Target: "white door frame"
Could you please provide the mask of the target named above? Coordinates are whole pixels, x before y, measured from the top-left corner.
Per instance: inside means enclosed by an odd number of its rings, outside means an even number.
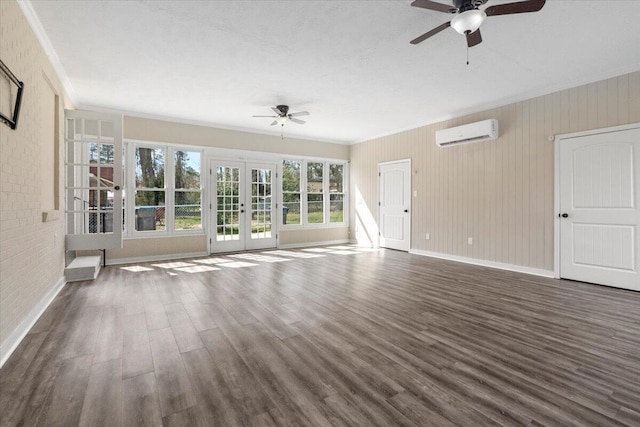
[[[556,135],[554,139],[554,220],[554,278],[560,279],[560,267],[561,263],[560,250],[560,227],[561,223],[559,218],[560,210],[560,144],[565,140],[587,136],[590,136],[640,128],[640,123],[632,124],[584,131],[566,134]]]
[[[217,233],[217,228],[213,223],[217,216],[217,211],[213,208],[217,206],[217,196],[213,193],[217,190],[216,181],[216,174],[213,173],[215,163],[226,164],[240,167],[241,191],[242,196],[239,200],[246,205],[244,210],[246,215],[239,223],[251,233],[250,221],[251,207],[251,196],[247,193],[250,189],[250,183],[247,179],[250,166],[263,166],[272,167],[273,174],[272,183],[272,218],[271,231],[275,238],[274,248],[279,247],[279,235],[278,231],[280,218],[280,203],[279,196],[280,176],[279,163],[269,158],[265,160],[257,160],[250,158],[233,158],[213,156],[207,156],[206,159],[209,171],[207,195],[209,206],[207,220],[207,251],[209,254],[216,253],[224,253],[220,251],[215,251],[215,241]],[[246,229],[243,241],[244,249],[239,250],[246,251],[255,250],[260,248],[250,248],[247,242],[251,239],[246,234]]]
[[[123,216],[123,139],[123,116],[118,114],[112,114],[81,110],[65,110],[65,168],[66,172],[65,181],[65,221],[66,227],[65,246],[66,250],[85,250],[121,248],[123,240],[122,224]],[[95,187],[88,184],[77,186],[76,174],[79,166],[87,173],[87,180],[90,173],[91,164],[85,159],[77,160],[77,152],[75,142],[114,145],[114,157],[112,165],[113,173],[113,186],[103,187],[98,182]],[[86,207],[87,201],[83,195],[80,200],[80,209],[76,205],[75,189],[80,188],[85,188],[88,194],[94,187],[100,199],[100,191],[111,191],[113,195],[113,205],[110,210],[112,214],[112,231],[98,231],[97,227],[102,221],[102,213],[107,209],[101,209],[99,201],[95,209],[96,223],[96,232],[92,233],[82,226],[82,232],[79,232],[75,220],[76,213],[80,213],[84,216],[91,215],[91,209]],[[95,139],[84,139],[84,123],[88,120],[98,121],[98,133],[101,133],[101,122],[113,122],[113,136],[104,138],[100,135],[96,135]],[[68,120],[80,120],[82,124],[82,132],[83,138],[77,139],[74,131],[73,139],[69,137]],[[101,167],[102,163],[98,161],[94,166]],[[99,175],[96,180],[100,179]]]
[[[409,252],[411,249],[411,241],[412,219],[413,218],[412,211],[412,197],[413,193],[412,184],[412,158],[406,158],[404,159],[399,159],[391,161],[379,162],[377,166],[378,175],[377,188],[378,221],[378,233],[376,241],[377,242],[375,247],[380,247],[381,239],[381,214],[380,185],[380,172],[381,166],[409,162],[409,167],[410,175],[409,182],[410,186],[409,191],[410,195],[409,200],[409,223],[408,221],[409,231],[408,235],[409,243]]]

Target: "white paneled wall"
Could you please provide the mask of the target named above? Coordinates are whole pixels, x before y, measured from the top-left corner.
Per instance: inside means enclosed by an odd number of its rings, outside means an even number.
[[[352,199],[352,234],[361,241],[375,240],[377,235],[377,163],[411,157],[413,170],[412,187],[418,194],[413,199],[412,234],[412,249],[426,251],[553,271],[554,146],[547,136],[640,122],[640,71],[632,73],[562,91],[357,144],[351,147],[351,185],[355,195]],[[435,131],[485,119],[499,119],[501,134],[499,140],[439,149],[435,143]],[[467,244],[470,236],[474,244]]]

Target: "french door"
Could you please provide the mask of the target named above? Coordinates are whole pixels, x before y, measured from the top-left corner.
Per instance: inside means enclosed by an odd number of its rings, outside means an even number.
[[[65,132],[66,152],[66,246],[67,250],[109,249],[122,247],[123,158],[122,143],[122,116],[74,110],[65,110],[66,126]]]
[[[276,247],[277,243],[276,234],[276,164],[269,164],[228,161],[213,159],[211,163],[211,193],[212,209],[210,233],[211,252],[226,252],[270,248]]]

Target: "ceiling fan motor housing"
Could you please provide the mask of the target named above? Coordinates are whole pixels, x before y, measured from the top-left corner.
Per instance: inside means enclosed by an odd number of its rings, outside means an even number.
[[[456,8],[449,12],[454,13],[459,13],[464,12],[468,10],[476,9],[486,3],[487,0],[453,0],[454,7]]]
[[[276,108],[281,112],[282,116],[286,116],[288,114],[289,106],[285,105],[277,105]]]

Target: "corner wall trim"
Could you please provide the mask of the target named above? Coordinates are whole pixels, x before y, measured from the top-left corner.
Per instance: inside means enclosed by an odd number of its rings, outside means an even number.
[[[38,320],[44,312],[66,284],[67,282],[63,276],[29,313],[25,318],[0,347],[0,368],[2,367]]]
[[[300,248],[318,246],[331,245],[346,244],[350,244],[354,241],[347,239],[342,239],[340,240],[314,242],[296,243],[290,244],[278,245],[277,249],[285,249]]]
[[[176,254],[160,255],[155,256],[133,257],[126,258],[112,259],[107,258],[107,265],[118,265],[138,263],[158,261],[162,261],[178,259],[191,258],[204,257],[210,255],[205,251],[203,252],[181,253]]]
[[[447,260],[482,266],[487,267],[511,271],[528,274],[550,278],[554,278],[554,272],[552,271],[510,264],[465,257],[441,253],[413,249],[408,252],[412,254]]]

